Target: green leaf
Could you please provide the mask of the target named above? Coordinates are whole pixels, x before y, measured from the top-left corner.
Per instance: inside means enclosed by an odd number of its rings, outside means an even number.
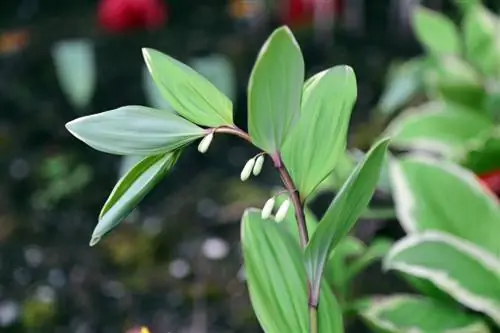
[[[464,12],[466,13],[470,10],[474,8],[475,8],[476,5],[481,4],[481,0],[455,0],[456,5]]]
[[[500,261],[498,257],[484,250],[470,242],[450,234],[434,231],[429,231],[409,236],[398,242],[385,258],[384,269],[395,270],[428,280],[466,306],[476,311],[484,313],[493,319],[496,323],[500,325]]]
[[[340,157],[334,170],[317,186],[315,190],[310,196],[310,200],[317,195],[323,192],[327,192],[336,191],[341,188],[343,184],[348,178],[350,174],[354,169],[357,163],[357,156],[354,156],[354,154],[346,150]]]
[[[500,118],[500,80],[495,79],[491,79],[485,83],[486,95],[485,103],[484,107],[487,113],[493,120],[498,121]]]
[[[428,78],[428,82],[431,88],[436,89],[436,94],[446,101],[466,106],[476,110],[481,113],[485,111],[483,107],[486,97],[486,92],[480,77],[473,67],[458,57],[450,56],[440,58],[437,62],[436,72]]]
[[[204,130],[173,113],[140,106],[127,106],[109,111],[79,118],[66,124],[66,128],[77,138],[96,150],[108,153],[122,155],[153,155],[166,153],[186,145],[204,135]]]
[[[99,216],[99,221],[93,232],[90,245],[92,246],[98,243],[103,236],[125,219],[135,207],[147,194],[170,170],[175,164],[180,154],[179,150],[164,155],[150,156],[143,159],[128,171],[118,182],[113,189],[102,209]]]
[[[407,233],[413,233],[428,230],[440,230],[468,240],[481,246],[495,254],[500,256],[500,243],[497,238],[500,233],[500,211],[497,199],[487,190],[482,187],[476,177],[471,172],[456,165],[439,160],[414,157],[391,161],[390,168],[391,180],[398,219]]]
[[[160,90],[152,78],[146,65],[145,67],[144,65],[142,81],[143,85],[143,89],[148,105],[149,106],[158,109],[176,113],[172,106],[163,96]]]
[[[344,333],[344,328],[342,310],[333,293],[327,283],[323,279],[321,286],[321,290],[320,303],[318,309],[318,322],[319,320],[318,331],[320,333],[324,332],[327,333]],[[308,333],[309,331],[303,332]]]
[[[307,333],[309,328],[308,298],[307,291],[307,279],[303,263],[303,256],[297,241],[277,223],[270,220],[261,220],[260,211],[254,209],[247,209],[243,215],[241,227],[243,256],[251,302],[261,325],[266,333],[297,332]],[[325,283],[322,287],[321,302],[318,310],[320,332],[343,332],[341,310],[328,287]]]
[[[500,169],[500,127],[498,126],[493,129],[484,133],[482,133],[475,138],[469,141],[456,156],[458,161],[467,168],[478,174],[489,172],[495,170]]]
[[[379,101],[377,107],[382,113],[384,115],[388,116],[394,113],[407,103],[417,94],[423,89],[424,82],[423,78],[425,69],[428,65],[427,59],[423,58],[416,58],[408,61],[391,68],[385,88]]]
[[[362,255],[366,250],[365,246],[361,241],[356,238],[351,236],[347,236],[339,242],[337,246],[330,254],[324,274],[326,279],[333,289],[337,291],[337,294],[346,292],[346,286],[348,279],[348,260]]]
[[[389,251],[393,244],[392,240],[381,238],[376,238],[373,242],[366,250],[362,255],[357,258],[348,266],[347,271],[347,279],[348,281],[353,279],[366,268],[375,261],[379,260],[385,256]]]
[[[333,171],[316,189],[312,196],[313,196],[321,192],[332,191],[338,191],[348,178],[356,166],[358,164],[366,157],[366,153],[360,150],[355,149],[351,151],[346,151],[340,159],[337,165]],[[388,158],[386,155],[377,186],[377,190],[386,193],[390,193],[388,169]],[[372,215],[369,212],[368,215]]]
[[[261,49],[251,74],[248,89],[248,123],[249,133],[253,143],[268,153],[275,153],[279,151],[288,133],[300,116],[300,109],[302,89],[304,78],[304,62],[300,48],[291,31],[286,27],[281,27],[273,32]]]
[[[450,19],[439,13],[420,6],[414,9],[413,26],[416,36],[426,49],[435,56],[439,56],[453,54],[459,54],[461,50],[460,36],[457,28]]]
[[[431,282],[425,279],[420,278],[409,274],[401,273],[400,274],[413,289],[418,292],[426,296],[439,301],[452,304],[456,302],[451,296],[437,287]]]
[[[409,109],[394,120],[386,130],[387,135],[391,136],[391,144],[402,148],[419,149],[436,152],[449,155],[462,146],[469,140],[481,132],[492,128],[493,124],[489,119],[467,108],[440,102],[433,101],[422,105],[418,107]]]
[[[363,308],[360,312],[361,317],[366,321],[368,325],[381,332],[393,333],[418,332],[462,332],[489,333],[489,328],[481,319],[474,315],[463,312],[459,309],[429,298],[411,295],[400,294],[400,295],[381,297],[373,297],[365,301]]]
[[[353,70],[347,66],[337,66],[314,75],[305,86],[302,99],[301,118],[290,134],[282,150],[282,157],[296,187],[303,198],[311,194],[314,190],[333,170],[345,152],[346,147],[347,133],[351,112],[357,97],[356,79]]]
[[[230,100],[234,102],[236,98],[236,91],[237,85],[235,71],[232,64],[227,57],[221,54],[212,54],[210,55],[190,60],[189,65],[199,73],[209,80],[216,88],[227,96]]]
[[[177,113],[196,124],[209,127],[216,127],[233,124],[232,109],[232,102],[204,77],[188,66],[177,60],[154,49],[144,48],[143,53],[144,58],[150,73],[161,92],[164,97],[170,103]]]
[[[500,59],[500,37],[497,35],[500,28],[500,22],[496,16],[482,5],[477,5],[470,8],[464,17],[463,24],[466,57],[472,64],[481,70],[484,75],[495,75],[499,73]]]
[[[329,207],[318,226],[305,251],[306,270],[310,281],[313,295],[317,295],[325,264],[331,252],[342,239],[346,236],[357,220],[366,209],[371,198],[375,190],[383,163],[389,141],[388,139],[383,139],[374,145],[366,156],[365,160],[356,167]]]
[[[89,40],[67,40],[56,43],[52,49],[52,55],[54,62],[57,77],[63,91],[73,106],[80,109],[87,107],[93,96],[96,84],[96,66],[94,44]]]
[[[251,302],[260,324],[266,333],[293,332],[307,332],[309,327],[308,310],[307,280],[302,261],[302,254],[297,242],[287,233],[282,230],[276,223],[270,220],[262,220],[259,211],[252,209],[247,209],[242,217],[241,236],[245,271],[247,279]]]

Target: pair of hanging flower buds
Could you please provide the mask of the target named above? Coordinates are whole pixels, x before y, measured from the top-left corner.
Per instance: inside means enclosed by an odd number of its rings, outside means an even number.
[[[241,182],[248,179],[253,172],[253,176],[257,176],[261,173],[264,161],[264,157],[263,153],[261,153],[247,161],[240,175]],[[273,209],[275,205],[275,201],[276,195],[267,200],[262,209],[261,215],[262,219],[268,219],[271,215]],[[277,211],[275,217],[275,221],[280,222],[284,220],[288,211],[290,204],[289,199],[286,199],[280,206]],[[205,153],[208,149],[212,141],[214,136],[213,131],[204,137],[200,142],[198,146],[198,151],[201,153]]]

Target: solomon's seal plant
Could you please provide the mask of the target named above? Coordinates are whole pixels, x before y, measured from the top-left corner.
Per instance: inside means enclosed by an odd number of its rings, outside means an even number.
[[[197,72],[179,61],[152,49],[143,49],[145,61],[156,84],[175,112],[136,106],[129,106],[77,119],[68,123],[67,128],[76,137],[95,149],[112,154],[147,156],[128,171],[116,185],[103,207],[90,244],[95,245],[107,233],[124,219],[153,186],[165,177],[181,155],[184,148],[198,140],[198,150],[205,154],[218,134],[236,135],[262,151],[246,163],[240,175],[242,181],[259,174],[266,159],[270,161],[281,177],[285,189],[268,200],[262,210],[249,207],[242,216],[241,233],[244,261],[251,301],[260,324],[267,333],[299,332],[343,332],[342,313],[329,285],[323,278],[325,267],[337,245],[343,240],[367,206],[373,194],[389,141],[384,139],[375,144],[353,171],[319,223],[315,223],[305,205],[317,186],[333,171],[346,149],[346,137],[350,115],[357,96],[356,80],[353,70],[347,66],[336,66],[318,73],[304,82],[305,71],[301,50],[290,30],[284,26],[273,32],[263,46],[254,65],[248,85],[248,134],[233,123],[232,102]],[[274,218],[271,212],[276,208]]]

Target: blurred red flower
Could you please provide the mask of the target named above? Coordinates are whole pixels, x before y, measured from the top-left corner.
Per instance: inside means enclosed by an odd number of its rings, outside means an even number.
[[[102,0],[99,5],[98,10],[98,19],[101,26],[108,31],[116,33],[139,29],[157,29],[163,26],[167,18],[167,8],[165,4],[162,0]]]
[[[479,178],[481,183],[487,188],[493,192],[497,194],[500,194],[500,170],[495,170],[489,172],[478,175]]]
[[[313,23],[315,6],[328,10],[331,13],[322,13],[334,17],[335,17],[341,13],[343,8],[343,0],[286,0],[281,14],[283,23],[292,26],[308,24]]]

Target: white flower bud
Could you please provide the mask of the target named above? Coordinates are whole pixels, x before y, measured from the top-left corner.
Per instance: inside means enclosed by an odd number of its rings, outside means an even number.
[[[261,172],[263,166],[264,160],[264,155],[259,155],[261,156],[257,157],[255,164],[253,168],[253,174],[254,176],[258,176]]]
[[[271,197],[271,198],[267,200],[262,209],[261,216],[262,219],[268,219],[270,216],[275,204],[275,197]]]
[[[211,132],[203,138],[200,142],[198,146],[198,151],[201,153],[205,153],[208,149],[212,141],[214,136],[213,132]]]
[[[248,179],[252,172],[255,162],[255,158],[251,158],[253,159],[248,160],[245,165],[241,173],[240,177],[241,181],[244,181]]]
[[[275,216],[275,218],[276,222],[280,222],[283,221],[286,216],[290,205],[290,201],[288,199],[284,201],[279,208]]]

